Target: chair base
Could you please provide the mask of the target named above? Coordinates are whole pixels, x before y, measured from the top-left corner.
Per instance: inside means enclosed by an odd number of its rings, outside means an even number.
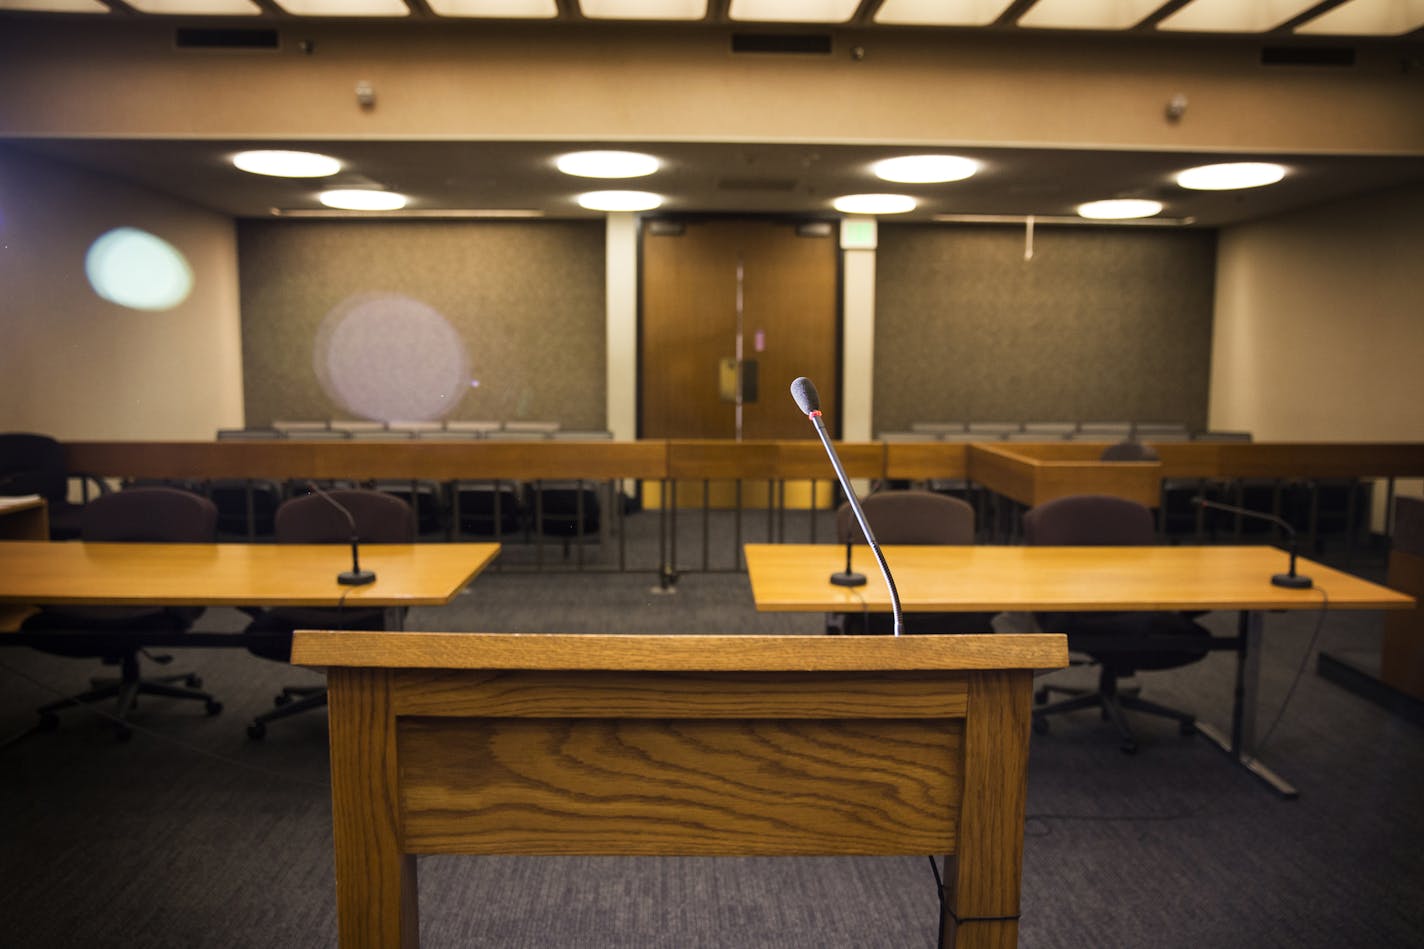
[[[274,700],[276,708],[254,718],[247,728],[248,737],[253,740],[260,740],[265,736],[267,723],[319,708],[327,706],[327,688],[323,685],[316,686],[296,686],[284,687],[281,693]]]
[[[218,715],[224,706],[210,694],[199,690],[201,679],[194,674],[177,674],[146,678],[140,674],[138,652],[124,653],[120,660],[121,674],[117,677],[93,679],[89,690],[67,698],[47,704],[37,709],[42,727],[49,728],[58,725],[58,713],[68,708],[90,705],[112,698],[117,699],[115,709],[109,716],[114,722],[116,737],[120,740],[131,738],[132,730],[127,723],[139,695],[150,695],[199,701],[204,702],[206,715]]]
[[[1121,737],[1121,748],[1124,753],[1133,754],[1137,749],[1137,739],[1128,724],[1124,709],[1176,720],[1182,736],[1194,734],[1196,730],[1195,716],[1139,697],[1135,688],[1124,690],[1119,688],[1117,677],[1107,669],[1102,671],[1098,688],[1094,690],[1045,685],[1040,687],[1034,700],[1042,705],[1032,711],[1032,723],[1036,734],[1047,734],[1049,727],[1046,716],[1089,708],[1100,708],[1103,719],[1112,722]],[[1059,692],[1072,697],[1050,704],[1044,704],[1052,692]]]

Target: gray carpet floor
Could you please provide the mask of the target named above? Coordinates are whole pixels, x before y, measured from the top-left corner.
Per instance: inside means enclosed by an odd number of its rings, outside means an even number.
[[[1424,935],[1424,731],[1317,676],[1309,653],[1315,617],[1277,613],[1266,619],[1261,715],[1264,730],[1305,668],[1262,756],[1300,788],[1299,800],[1281,801],[1200,737],[1179,737],[1173,724],[1135,717],[1141,751],[1122,755],[1110,726],[1089,711],[1062,718],[1032,744],[1020,946],[1032,949],[1095,947],[1418,947]],[[336,944],[325,714],[310,714],[275,724],[261,743],[248,740],[243,728],[282,685],[320,678],[236,651],[195,649],[177,653],[173,668],[198,671],[226,708],[216,718],[171,699],[144,702],[131,741],[116,742],[107,723],[82,711],[67,712],[58,730],[32,735],[0,748],[0,945],[19,947],[181,947],[305,949]],[[427,857],[418,861],[424,947],[929,947],[935,943],[937,910],[933,875],[925,858],[824,859],[538,858]],[[448,608],[413,610],[407,626],[430,630],[696,633],[818,633],[821,616],[755,613],[745,575],[688,572],[671,595],[657,593],[654,574],[537,574],[507,569],[484,574]],[[0,740],[31,728],[34,706],[83,688],[96,664],[22,649],[0,650]],[[1145,695],[1225,725],[1231,702],[1232,658],[1216,654],[1193,667],[1140,676]],[[1338,613],[1327,616],[1316,648],[1370,651],[1380,641],[1380,615]],[[212,609],[200,624],[207,629],[240,629],[240,613]],[[1212,613],[1205,620],[1224,634],[1234,630],[1234,616]],[[1054,672],[1057,681],[1089,681],[1088,669]]]

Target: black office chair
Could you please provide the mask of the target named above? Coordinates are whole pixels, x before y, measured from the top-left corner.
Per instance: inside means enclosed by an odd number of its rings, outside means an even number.
[[[0,433],[0,495],[20,495],[37,494],[45,499],[51,540],[69,540],[80,537],[84,504],[75,504],[69,500],[69,476],[63,445],[50,436],[31,433]],[[95,486],[96,494],[104,494],[108,489],[102,482],[90,476],[83,476],[86,495],[91,483]]]
[[[202,701],[208,715],[218,714],[223,706],[208,693],[199,690],[202,680],[192,673],[145,677],[140,672],[140,656],[165,665],[172,657],[148,654],[144,647],[188,631],[204,610],[200,607],[118,607],[46,606],[21,623],[23,632],[53,632],[53,642],[36,648],[55,655],[96,658],[121,669],[118,677],[93,679],[90,690],[38,709],[43,726],[55,726],[60,710],[115,698],[116,735],[123,740],[132,734],[127,722],[140,694]],[[141,487],[100,495],[83,508],[80,537],[86,542],[179,542],[210,543],[215,539],[217,512],[212,502],[196,494],[164,487]]]
[[[1038,623],[1045,631],[1066,633],[1070,651],[1086,654],[1100,666],[1097,689],[1077,689],[1054,685],[1041,686],[1035,697],[1040,706],[1033,711],[1033,729],[1041,735],[1048,732],[1047,716],[1087,708],[1100,708],[1104,718],[1113,722],[1120,735],[1124,752],[1135,753],[1138,744],[1122,710],[1128,709],[1176,720],[1183,735],[1195,732],[1195,716],[1140,698],[1134,690],[1122,690],[1120,680],[1143,670],[1171,669],[1200,661],[1215,644],[1210,632],[1179,612],[1118,612],[1084,613],[1038,613]],[[1072,546],[1146,546],[1157,542],[1152,511],[1137,502],[1105,495],[1075,495],[1048,502],[1030,510],[1023,517],[1024,541],[1031,545]],[[1044,704],[1054,691],[1071,697],[1052,704]]]
[[[417,525],[414,510],[403,500],[378,490],[338,489],[326,492],[327,497],[311,494],[287,500],[278,509],[273,523],[277,543],[313,543],[350,544],[351,524],[332,501],[349,511],[355,522],[357,537],[361,543],[413,543],[416,538]],[[285,663],[290,663],[293,631],[298,628],[317,629],[379,630],[386,629],[386,608],[377,607],[326,608],[279,607],[260,612],[245,630],[249,651],[261,657]],[[251,739],[262,739],[270,722],[327,705],[327,693],[324,685],[285,687],[274,699],[275,708],[254,718],[246,730]]]
[[[869,495],[860,503],[877,541],[883,545],[972,545],[975,541],[975,509],[964,500],[929,491],[891,489]],[[903,614],[905,634],[991,632],[992,613],[921,613]],[[827,616],[827,632],[831,634],[858,635],[889,635],[893,633],[893,616],[888,613],[862,611],[857,613],[832,613]],[[839,543],[866,544],[865,538],[849,504],[845,502],[836,512],[836,535]],[[872,583],[881,582],[877,569],[867,556],[857,567]],[[953,583],[953,577],[946,577],[946,582]]]

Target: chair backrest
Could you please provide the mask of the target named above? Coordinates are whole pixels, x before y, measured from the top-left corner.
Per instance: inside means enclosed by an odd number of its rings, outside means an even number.
[[[85,506],[81,520],[81,539],[85,541],[207,543],[215,540],[218,515],[217,507],[208,498],[180,489],[154,486],[130,488],[97,496]]]
[[[888,490],[869,495],[860,503],[876,537],[881,544],[929,545],[935,544],[964,545],[975,543],[975,518],[973,506],[962,500],[933,492],[918,490]],[[865,543],[864,537],[848,503],[838,508],[836,529],[839,542]]]
[[[0,495],[19,495],[38,494],[52,502],[63,500],[67,495],[68,486],[66,464],[63,446],[50,436],[32,433],[2,433],[0,437]]]
[[[1137,502],[1113,496],[1088,494],[1063,497],[1037,506],[1024,514],[1022,524],[1025,542],[1031,545],[1108,546],[1150,545],[1156,542],[1155,524],[1151,509]]]
[[[1101,452],[1099,458],[1103,461],[1119,461],[1123,462],[1154,461],[1160,460],[1160,454],[1149,445],[1133,439],[1127,439],[1108,446]]]
[[[336,505],[344,507],[355,521],[357,540],[368,543],[407,543],[415,541],[417,529],[415,512],[406,501],[383,492],[357,489],[336,489],[325,492],[327,496],[310,494],[288,500],[279,507],[274,517],[274,536],[279,543],[341,543],[351,541],[351,523]]]

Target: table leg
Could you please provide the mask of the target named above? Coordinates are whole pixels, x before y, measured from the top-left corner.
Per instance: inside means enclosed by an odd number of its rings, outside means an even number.
[[[1256,714],[1259,700],[1260,657],[1262,644],[1263,616],[1260,611],[1241,611],[1238,622],[1237,666],[1230,739],[1206,722],[1197,722],[1196,729],[1229,755],[1231,759],[1268,785],[1283,798],[1294,799],[1299,795],[1297,789],[1256,757]]]

